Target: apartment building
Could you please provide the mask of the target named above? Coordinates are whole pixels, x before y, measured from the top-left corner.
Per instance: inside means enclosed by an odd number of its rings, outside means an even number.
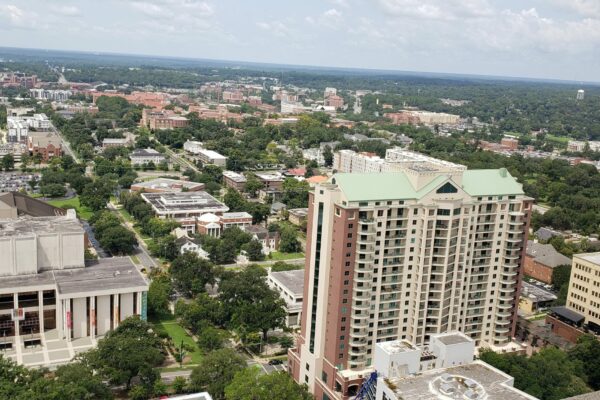
[[[228,187],[236,190],[241,192],[245,190],[245,188],[247,181],[246,177],[243,175],[234,171],[225,170],[227,171],[223,171],[223,184]]]
[[[431,335],[454,330],[463,332],[479,345],[497,349],[507,346],[514,334],[523,260],[533,199],[526,197],[521,186],[505,169],[469,170],[462,166],[408,152],[404,154],[403,171],[374,174],[335,174],[329,183],[318,185],[309,197],[304,304],[301,335],[296,348],[289,351],[289,362],[297,382],[306,383],[318,398],[335,379],[348,386],[357,372],[372,370],[374,345],[379,341],[408,340],[418,345],[429,343]],[[333,379],[327,384],[321,379],[324,372]],[[340,392],[335,398],[347,399],[347,392]]]
[[[185,117],[177,114],[170,110],[157,110],[143,109],[140,125],[155,130],[182,128],[187,126],[189,122]]]
[[[68,90],[54,90],[44,89],[38,88],[40,89],[30,89],[30,96],[35,99],[41,100],[62,101],[66,101],[71,97],[73,93]]]

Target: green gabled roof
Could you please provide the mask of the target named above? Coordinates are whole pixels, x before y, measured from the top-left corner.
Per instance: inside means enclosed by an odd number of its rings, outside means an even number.
[[[344,193],[348,201],[379,201],[403,199],[418,199],[429,193],[448,179],[448,175],[442,173],[418,191],[414,189],[409,180],[403,172],[387,172],[383,173],[340,173],[333,176],[332,181],[336,183]],[[523,194],[522,186],[505,170],[493,169],[495,170],[468,170],[463,173],[462,189],[472,196],[490,196]]]
[[[523,195],[524,193],[522,186],[506,169],[490,169],[486,170],[468,170],[464,172],[462,184],[462,188],[472,196],[488,196],[511,195]]]

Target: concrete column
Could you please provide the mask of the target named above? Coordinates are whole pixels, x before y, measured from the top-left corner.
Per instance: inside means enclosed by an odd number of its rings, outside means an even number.
[[[70,300],[71,299],[66,299],[64,300],[65,308],[65,337],[68,342],[72,339],[71,331],[71,327],[73,326],[73,317],[71,309]]]
[[[143,292],[137,292],[136,307],[137,315],[142,316],[142,302]]]
[[[38,301],[39,305],[38,305],[39,325],[40,333],[44,333],[44,310],[43,295],[43,291],[38,291]]]
[[[87,297],[82,298],[74,298],[73,303],[72,318],[71,316],[73,327],[73,338],[79,338],[87,336]]]
[[[111,328],[111,313],[112,311],[110,307],[110,295],[106,295],[102,296],[98,296],[96,305],[97,315],[96,321],[97,327],[97,334],[102,335],[106,334]]]
[[[15,337],[20,335],[20,330],[19,321],[17,318],[14,322],[15,326]],[[13,296],[14,303],[13,307],[14,309],[18,309],[19,308],[18,301],[18,293],[14,293]]]
[[[56,301],[56,328],[58,331],[58,338],[60,339],[64,338],[65,333],[64,320],[63,315],[64,317],[64,308],[63,301],[58,299],[58,295]]]
[[[119,294],[114,294],[113,297],[113,328],[111,329],[116,329],[119,325],[120,319],[120,315],[119,308],[120,310],[119,298]]]
[[[96,300],[95,296],[91,296],[90,299],[90,324],[89,326],[90,336],[92,339],[95,338],[95,328],[97,323],[96,318],[97,318],[96,313]]]
[[[121,321],[133,315],[133,309],[134,311],[133,302],[133,293],[124,293],[126,294],[121,294],[120,311],[120,319]]]

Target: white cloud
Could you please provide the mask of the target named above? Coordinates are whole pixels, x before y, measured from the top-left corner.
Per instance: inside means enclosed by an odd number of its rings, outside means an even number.
[[[271,34],[278,37],[286,37],[286,38],[294,36],[290,30],[289,25],[281,21],[273,21],[271,22],[259,22],[255,24],[261,29],[267,31]]]
[[[81,16],[81,12],[78,7],[71,5],[62,5],[64,6],[60,6],[53,9],[54,12],[61,15],[70,17]]]
[[[586,17],[600,17],[600,0],[552,0],[553,3],[557,4],[562,7],[572,10]]]
[[[25,12],[21,9],[15,5],[11,4],[5,5],[0,5],[0,18],[6,21],[9,26],[16,27],[26,27],[26,19]]]
[[[484,17],[489,16],[493,13],[493,9],[488,0],[390,0],[378,0],[378,3],[385,13],[392,16],[417,18],[439,20],[449,20]]]
[[[334,5],[340,7],[349,7],[349,4],[347,0],[328,0]]]
[[[321,14],[316,17],[308,16],[304,18],[305,22],[315,26],[320,26],[333,29],[339,29],[342,25],[344,18],[342,12],[341,12],[334,8],[325,11]]]

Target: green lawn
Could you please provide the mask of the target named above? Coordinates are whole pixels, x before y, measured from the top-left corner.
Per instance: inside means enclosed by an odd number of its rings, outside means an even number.
[[[182,340],[187,345],[196,349],[190,354],[191,358],[191,364],[198,364],[202,358],[202,354],[200,350],[192,337],[186,332],[184,328],[180,326],[176,319],[169,317],[160,320],[150,321],[156,326],[157,330],[163,330],[170,336],[175,346],[179,346]]]
[[[283,261],[287,260],[303,258],[304,257],[304,253],[298,252],[300,253],[288,253],[276,252],[272,252],[268,258],[268,260]]]
[[[563,144],[567,144],[571,139],[569,137],[559,136],[561,137],[550,134],[548,134],[545,136],[546,140],[555,142]]]
[[[76,210],[78,217],[84,220],[87,220],[93,216],[93,211],[86,207],[80,204],[78,196],[67,200],[51,200],[47,202],[54,206],[64,208],[72,208]]]

